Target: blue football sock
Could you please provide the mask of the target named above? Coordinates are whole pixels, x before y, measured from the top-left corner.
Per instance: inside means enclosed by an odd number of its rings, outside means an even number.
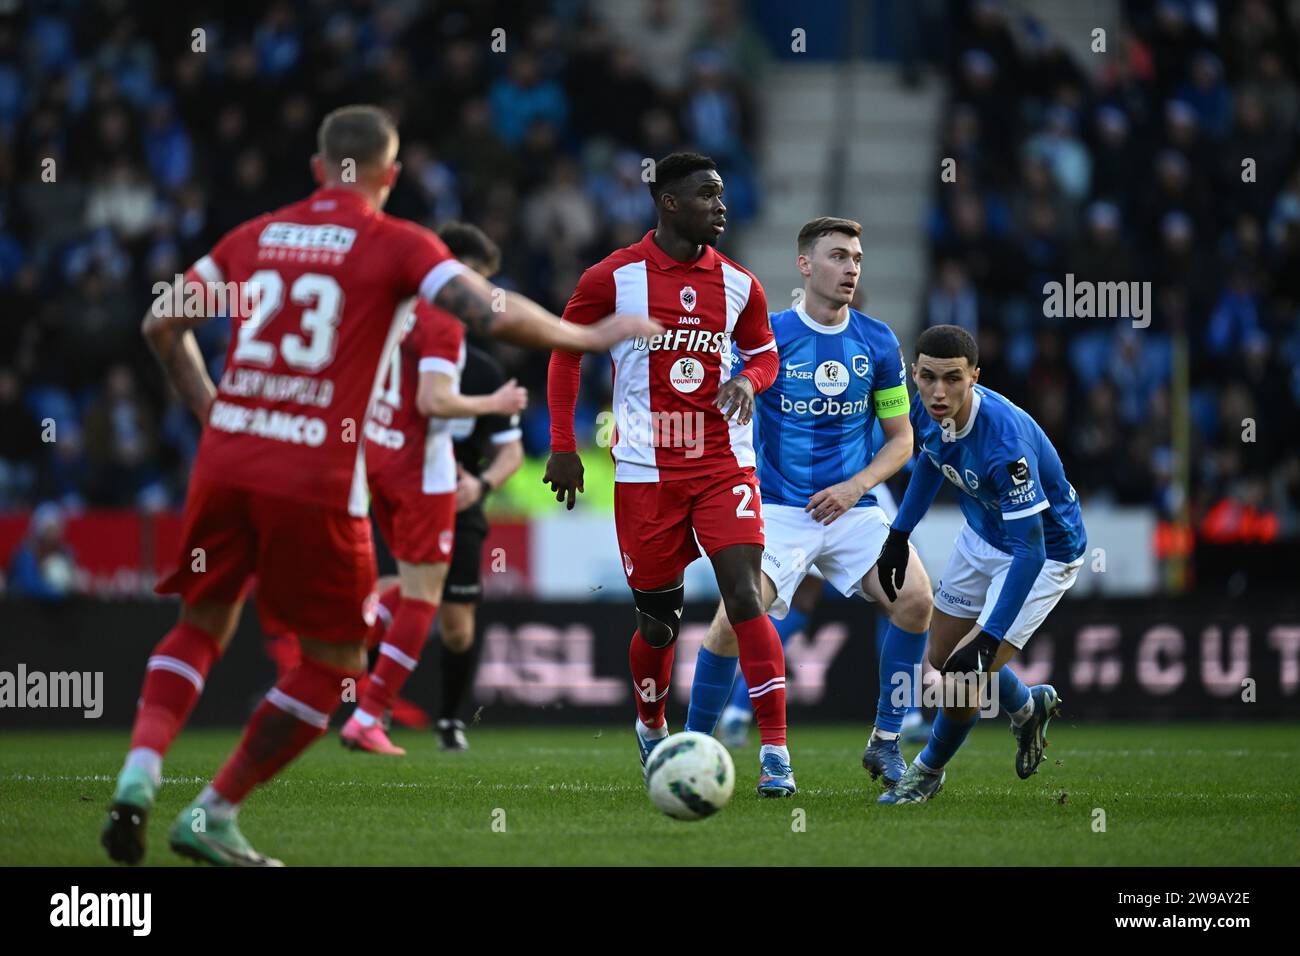
[[[970,731],[979,721],[978,711],[973,714],[967,722],[960,722],[953,719],[941,709],[932,726],[929,742],[916,758],[930,770],[940,770],[947,764],[961,747]]]
[[[908,632],[888,623],[879,642],[879,695],[875,727],[881,731],[900,733],[903,719],[913,702],[920,700],[921,670],[920,663],[926,646],[928,631],[918,633]],[[902,706],[896,705],[895,700],[900,673],[907,678],[902,686],[909,691]]]
[[[1009,715],[1015,713],[1023,708],[1029,699],[1030,691],[1010,666],[1003,666],[998,673],[998,691],[999,695],[998,706],[1001,711]]]
[[[789,639],[799,633],[806,627],[808,620],[808,615],[802,611],[792,607],[783,620],[772,619],[783,647]],[[730,702],[730,706],[751,711],[751,707],[747,686],[742,675],[737,673],[735,683]]]
[[[731,690],[739,658],[716,655],[701,645],[698,652],[685,727],[686,730],[712,735]]]

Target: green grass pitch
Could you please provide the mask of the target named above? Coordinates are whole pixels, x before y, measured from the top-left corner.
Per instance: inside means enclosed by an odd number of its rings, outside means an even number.
[[[255,847],[292,865],[1076,865],[1295,865],[1300,863],[1300,735],[1293,724],[1072,725],[1067,717],[1054,722],[1047,757],[1037,776],[1021,782],[1013,771],[1014,740],[1000,720],[981,725],[949,768],[947,787],[931,805],[888,808],[874,804],[878,792],[858,763],[865,734],[861,728],[797,726],[790,737],[800,792],[789,800],[760,800],[752,790],[757,774],[756,747],[736,752],[737,789],[728,807],[710,819],[685,824],[658,814],[644,794],[631,728],[473,728],[470,753],[442,754],[430,734],[398,730],[393,736],[410,754],[399,761],[344,751],[334,732],[248,800],[240,824]],[[0,865],[107,865],[96,838],[128,738],[123,731],[0,733]],[[235,731],[196,731],[182,734],[169,757],[163,789],[151,820],[148,865],[190,865],[167,850],[164,833],[174,817],[212,775],[237,738]]]

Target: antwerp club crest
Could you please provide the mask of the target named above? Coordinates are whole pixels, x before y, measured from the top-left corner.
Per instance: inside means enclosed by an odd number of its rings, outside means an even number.
[[[695,289],[689,285],[683,287],[680,291],[679,296],[680,302],[683,309],[688,312],[692,312],[697,302],[697,294]]]

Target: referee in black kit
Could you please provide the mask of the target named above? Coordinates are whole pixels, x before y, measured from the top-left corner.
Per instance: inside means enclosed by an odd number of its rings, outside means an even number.
[[[452,419],[450,425],[459,472],[453,552],[439,613],[441,641],[441,697],[435,726],[443,750],[467,750],[464,721],[459,715],[474,679],[476,608],[482,594],[481,571],[482,551],[489,526],[482,504],[488,495],[510,478],[524,462],[519,416],[488,416]],[[500,265],[500,248],[476,226],[452,221],[437,231],[457,259],[486,278],[496,273]],[[466,359],[460,382],[460,393],[471,395],[490,394],[506,383],[506,376],[494,357],[466,341]]]

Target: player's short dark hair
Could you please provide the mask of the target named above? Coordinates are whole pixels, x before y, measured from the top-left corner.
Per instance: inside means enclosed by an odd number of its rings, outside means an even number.
[[[975,340],[971,334],[961,327],[953,325],[937,325],[924,330],[916,340],[916,354],[918,358],[922,354],[935,358],[966,358],[972,370],[978,366],[978,348]]]
[[[468,223],[457,221],[450,221],[441,226],[437,231],[439,236],[455,257],[463,262],[470,261],[482,264],[489,273],[495,273],[500,269],[501,253],[499,246],[478,227]]]
[[[391,143],[397,136],[397,129],[390,115],[380,107],[369,105],[350,105],[335,109],[326,116],[319,126],[317,135],[318,151],[332,163],[339,163],[350,158],[359,166],[366,166],[384,160]]]
[[[826,235],[838,233],[853,237],[860,237],[862,230],[861,224],[851,219],[824,216],[810,220],[800,229],[797,239],[797,250],[800,255],[808,255],[814,247],[817,239]]]
[[[656,202],[663,193],[670,191],[686,177],[701,170],[716,170],[716,162],[711,158],[702,154],[687,152],[676,152],[666,156],[655,163],[653,177],[648,184],[651,195]]]

